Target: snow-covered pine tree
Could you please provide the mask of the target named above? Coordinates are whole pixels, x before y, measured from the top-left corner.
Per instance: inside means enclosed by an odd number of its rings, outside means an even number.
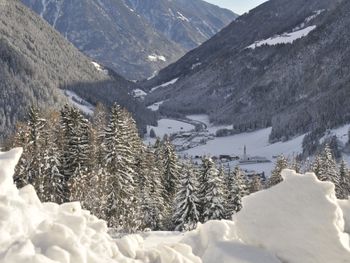
[[[233,194],[231,198],[233,198],[232,203],[232,210],[233,214],[239,212],[242,208],[242,198],[248,194],[247,183],[246,177],[245,176],[241,169],[237,166],[236,166],[233,173],[234,173],[234,187]]]
[[[275,167],[272,171],[271,173],[271,177],[268,180],[267,186],[270,187],[274,186],[283,181],[283,179],[281,175],[282,170],[287,168],[288,166],[288,162],[284,156],[282,155],[280,155],[277,159]]]
[[[199,206],[198,204],[199,218],[201,223],[204,223],[205,220],[204,215],[206,200],[206,196],[209,190],[208,189],[208,182],[209,178],[208,173],[211,168],[211,167],[215,165],[211,158],[206,157],[202,157],[202,161],[201,168],[198,174],[199,189],[198,190]]]
[[[320,168],[320,175],[319,179],[322,181],[330,181],[332,182],[337,181],[338,176],[337,175],[336,162],[333,157],[331,150],[327,144],[320,156],[321,165]]]
[[[219,172],[216,167],[214,163],[213,163],[207,172],[207,180],[205,188],[204,186],[205,192],[201,194],[204,199],[202,202],[204,205],[204,214],[203,212],[204,221],[213,220],[220,220],[225,218],[224,197],[223,178],[219,177]]]
[[[163,196],[166,203],[165,220],[165,224],[169,228],[171,228],[172,216],[173,206],[176,193],[178,189],[179,183],[180,165],[179,167],[177,156],[174,148],[170,141],[166,137],[162,144],[162,149],[161,154],[162,152],[163,166],[163,174],[164,194]]]
[[[297,157],[294,156],[288,164],[288,168],[293,170],[297,172],[298,173],[300,173],[301,167],[301,165],[297,158]]]
[[[43,193],[41,200],[47,202],[52,202],[60,204],[64,202],[65,192],[66,187],[65,184],[66,183],[62,172],[61,160],[60,159],[61,156],[58,144],[59,140],[58,132],[60,127],[57,127],[59,122],[59,113],[55,112],[51,112],[48,119],[48,126],[51,128],[46,130],[43,136],[45,142],[43,146],[43,180],[44,184]]]
[[[259,191],[263,188],[262,185],[261,177],[258,175],[254,175],[251,180],[249,184],[249,194],[251,194]]]
[[[132,168],[134,164],[134,156],[132,156],[132,151],[128,142],[128,132],[129,128],[122,110],[119,105],[114,105],[111,110],[111,114],[109,123],[105,129],[104,133],[102,146],[104,153],[104,160],[105,170],[107,174],[108,182],[106,192],[107,199],[106,218],[110,226],[126,231],[132,231],[132,218],[135,214],[134,199],[133,201],[135,183],[133,178],[135,172]]]
[[[321,166],[322,164],[321,157],[320,155],[316,155],[315,158],[312,163],[311,167],[311,171],[319,178],[321,177],[320,170],[321,172]]]
[[[343,158],[339,166],[339,185],[341,188],[339,189],[338,196],[339,199],[348,199],[348,198],[350,195],[350,176],[349,171],[344,160]]]
[[[184,168],[184,172],[181,179],[180,188],[176,195],[175,202],[175,212],[173,216],[173,223],[176,231],[189,231],[195,229],[199,221],[199,213],[197,208],[198,206],[199,199],[198,199],[196,191],[198,187],[198,184],[195,172],[192,164],[187,164]]]
[[[84,207],[85,198],[87,194],[89,175],[91,175],[91,157],[92,153],[91,142],[91,132],[90,125],[87,119],[82,115],[78,109],[66,105],[61,112],[61,123],[63,151],[62,156],[63,170],[63,174],[67,182],[68,190],[67,188],[66,198],[70,201],[81,201]]]
[[[19,176],[23,182],[23,183],[28,184],[28,183],[33,185],[37,192],[39,197],[42,197],[43,193],[44,184],[43,165],[43,142],[44,144],[43,136],[46,124],[46,120],[40,116],[39,109],[33,106],[29,108],[27,127],[27,134],[25,134],[29,137],[25,140],[27,144],[23,145],[24,149],[23,157],[19,164],[18,172],[20,172]]]
[[[136,177],[137,189],[137,196],[139,197],[141,210],[141,229],[162,230],[162,221],[164,217],[164,213],[165,207],[163,196],[164,189],[161,180],[162,175],[157,168],[154,154],[150,149],[143,146],[141,151],[138,155],[136,169],[136,173],[139,175]]]

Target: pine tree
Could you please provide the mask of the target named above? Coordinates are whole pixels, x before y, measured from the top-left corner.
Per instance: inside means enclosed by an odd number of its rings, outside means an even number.
[[[340,188],[338,191],[338,196],[336,196],[340,199],[348,199],[348,198],[350,194],[350,177],[348,168],[346,167],[347,166],[343,158],[339,166],[339,184]]]
[[[241,169],[237,166],[234,171],[234,188],[232,197],[232,206],[231,210],[233,214],[239,212],[242,208],[242,198],[248,194],[247,185],[247,181],[244,174],[242,173]]]
[[[132,218],[135,214],[135,210],[133,197],[135,184],[134,183],[134,170],[132,169],[134,162],[128,142],[127,133],[128,129],[122,109],[118,105],[114,105],[111,111],[111,115],[109,123],[104,132],[104,138],[102,146],[104,153],[104,160],[105,168],[108,178],[108,182],[106,191],[107,199],[106,217],[111,227],[117,227],[126,231],[130,231]]]
[[[317,155],[312,163],[311,168],[312,172],[318,177],[316,178],[320,178],[321,176],[320,172],[321,170],[322,161],[321,160],[321,156],[319,155]]]
[[[51,112],[49,120],[48,118],[48,123],[51,128],[46,130],[43,136],[45,142],[43,148],[44,148],[43,155],[43,186],[44,184],[41,200],[46,202],[63,203],[65,195],[65,182],[63,174],[62,175],[61,154],[58,145],[59,141],[57,134],[58,129],[57,125],[59,117],[57,112]]]
[[[209,177],[209,173],[210,169],[214,166],[214,163],[211,158],[204,157],[203,156],[202,161],[201,169],[198,175],[199,189],[198,193],[199,203],[198,207],[199,215],[200,222],[204,223],[205,220],[204,215],[206,202],[206,198],[208,191],[209,193],[208,185]]]
[[[287,168],[288,167],[288,163],[286,159],[283,155],[280,155],[277,160],[274,170],[271,172],[271,176],[268,181],[268,187],[271,187],[278,184],[283,181],[283,179],[281,175],[282,170]]]
[[[161,230],[163,227],[163,222],[165,211],[165,207],[164,200],[163,196],[164,190],[161,180],[162,175],[157,168],[156,163],[155,157],[152,151],[143,147],[142,151],[139,155],[136,173],[138,174],[137,180],[137,184],[138,188],[137,192],[140,200],[142,224],[141,225],[141,229]]]
[[[203,212],[204,221],[213,220],[220,220],[225,218],[224,199],[223,182],[223,178],[219,177],[219,172],[214,164],[210,166],[207,172],[207,180],[205,188],[204,196],[201,197],[205,199],[202,202],[204,206],[204,214]]]
[[[90,141],[91,143],[91,129],[88,120],[76,109],[66,105],[61,112],[61,128],[63,135],[62,144],[62,154],[63,174],[67,182],[66,197],[65,196],[66,201],[81,201],[84,206],[87,189],[88,177],[91,172],[91,153],[92,151]]]
[[[163,157],[162,158],[163,162],[162,166],[163,178],[164,192],[163,196],[166,204],[165,220],[164,224],[169,228],[171,228],[172,218],[173,206],[176,193],[178,191],[179,181],[179,171],[180,169],[175,151],[169,140],[166,137],[162,144],[162,152]]]
[[[44,182],[43,173],[42,168],[43,170],[43,142],[44,144],[43,136],[46,124],[46,120],[40,116],[39,109],[33,106],[29,108],[28,119],[26,126],[22,131],[21,137],[22,135],[23,144],[17,146],[22,146],[24,151],[21,159],[16,169],[17,176],[16,180],[19,184],[20,188],[21,187],[27,184],[32,184],[40,197],[43,195],[43,186]]]
[[[173,216],[173,222],[176,231],[187,231],[195,229],[199,221],[199,213],[197,208],[199,200],[197,197],[196,190],[198,187],[196,179],[196,175],[192,164],[185,166],[185,170],[183,175],[181,179],[181,186],[176,196],[175,200],[176,208],[175,212]]]
[[[288,163],[288,168],[295,171],[295,172],[300,173],[301,168],[301,164],[300,163],[296,157],[293,157],[289,164]]]
[[[252,178],[251,182],[249,184],[249,192],[250,194],[260,191],[262,188],[261,177],[258,175],[254,175]]]

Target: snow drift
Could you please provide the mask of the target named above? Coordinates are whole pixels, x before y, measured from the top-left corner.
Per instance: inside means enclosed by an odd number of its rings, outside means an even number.
[[[350,262],[349,237],[347,233],[350,229],[350,202],[336,200],[334,192],[334,186],[330,183],[319,182],[313,174],[300,175],[287,169],[283,173],[284,181],[271,189],[262,191],[247,197],[243,201],[244,209],[234,217],[234,221],[211,221],[186,234],[183,238],[175,239],[173,244],[166,240],[162,242],[157,238],[151,238],[152,235],[163,236],[158,233],[149,233],[145,240],[139,235],[131,235],[118,239],[112,239],[107,233],[106,223],[82,209],[79,203],[69,203],[61,205],[40,202],[32,186],[26,186],[18,191],[12,181],[14,168],[21,154],[21,149],[15,149],[9,152],[0,154],[0,263],[110,263],[117,262],[198,263],[202,262],[239,263],[283,263],[320,263],[324,262],[341,263]],[[149,240],[158,240],[153,244],[144,244]],[[165,239],[168,235],[163,235]]]

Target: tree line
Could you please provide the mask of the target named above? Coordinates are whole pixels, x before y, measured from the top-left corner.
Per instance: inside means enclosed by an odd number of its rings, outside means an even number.
[[[58,112],[41,113],[39,109],[33,107],[29,108],[27,121],[17,124],[16,132],[7,142],[7,148],[21,146],[25,151],[16,169],[14,180],[19,188],[29,184],[34,186],[41,201],[58,203],[80,201],[83,207],[91,211],[94,215],[107,221],[109,226],[123,232],[132,232],[146,230],[173,230],[184,231],[194,229],[199,222],[203,223],[209,220],[231,219],[233,215],[242,209],[242,198],[247,195],[272,186],[283,180],[280,174],[283,169],[290,168],[300,172],[301,165],[295,160],[288,162],[282,155],[277,159],[276,166],[268,180],[264,182],[260,176],[248,176],[238,166],[233,169],[215,163],[210,157],[203,157],[198,165],[188,158],[180,160],[168,138],[157,139],[155,144],[146,146],[139,136],[135,122],[129,113],[118,105],[114,105],[109,111],[102,105],[97,106],[93,116],[88,119],[78,110],[67,105]],[[343,161],[338,169],[328,146],[323,153],[317,157],[310,167],[321,180],[328,180],[335,183],[338,197],[345,198],[349,195],[350,187],[349,173]]]

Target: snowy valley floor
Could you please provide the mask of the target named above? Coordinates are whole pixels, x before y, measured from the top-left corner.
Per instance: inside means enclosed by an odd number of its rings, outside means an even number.
[[[265,158],[272,162],[263,163],[241,164],[237,161],[230,162],[231,167],[238,165],[244,170],[250,172],[265,173],[268,177],[275,165],[275,157],[282,154],[287,158],[293,158],[302,152],[302,142],[305,135],[298,136],[288,141],[269,144],[269,136],[271,132],[271,128],[267,128],[251,132],[247,132],[225,137],[213,137],[205,142],[207,143],[179,152],[182,155],[187,155],[192,157],[199,156],[218,156],[223,155],[242,156],[245,145],[249,156],[256,156]],[[157,136],[162,137],[166,134],[173,134],[186,132],[190,134],[195,134],[194,130],[194,126],[188,123],[177,120],[167,119],[160,119],[157,127],[151,126],[148,127],[148,135],[151,128],[154,130]],[[341,148],[349,141],[348,132],[350,125],[348,124],[328,131],[325,137],[337,136],[338,141]],[[217,130],[224,128],[230,128],[230,126],[216,126],[210,123],[208,115],[189,115],[186,119],[195,121],[204,124],[206,127],[208,134],[214,135]],[[186,140],[177,139],[172,142],[176,145],[183,145],[187,143]],[[145,137],[145,144],[154,143],[155,139]],[[350,164],[350,155],[343,154],[343,157],[348,164]],[[198,141],[203,138],[199,136],[192,141]]]
[[[287,169],[283,173],[284,181],[276,186],[249,196],[243,199],[243,210],[234,217],[232,221],[211,221],[188,233],[154,232],[125,236],[120,239],[113,239],[108,235],[106,223],[91,215],[88,211],[82,210],[79,203],[70,203],[61,205],[40,202],[32,186],[27,186],[17,191],[12,179],[14,168],[21,154],[21,149],[15,149],[7,153],[0,153],[0,263],[109,263],[118,262],[191,263],[324,263],[343,263],[350,262],[349,236],[350,226],[350,202],[336,200],[334,192],[334,187],[331,183],[319,182],[313,174],[300,175]]]

